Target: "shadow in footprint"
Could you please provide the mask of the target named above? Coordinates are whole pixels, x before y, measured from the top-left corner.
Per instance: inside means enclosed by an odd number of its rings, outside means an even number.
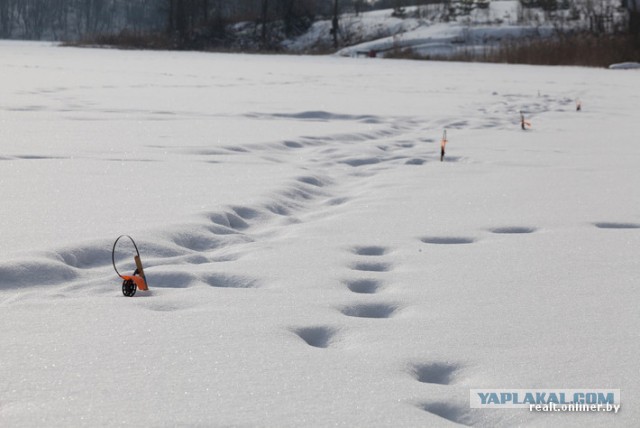
[[[427,412],[438,416],[449,421],[466,426],[472,426],[474,423],[474,419],[470,409],[466,406],[453,403],[443,402],[430,402],[428,403],[423,403],[418,405],[418,407]]]
[[[381,162],[380,158],[372,157],[370,158],[358,158],[348,159],[340,162],[346,164],[353,167],[359,167],[369,165],[377,164]]]
[[[257,288],[259,285],[256,279],[250,277],[231,275],[216,273],[201,275],[201,280],[212,287],[225,288]]]
[[[325,183],[316,177],[310,176],[307,176],[303,177],[299,177],[298,180],[299,181],[303,183],[317,187],[322,187],[326,184]]]
[[[367,279],[361,279],[359,280],[350,280],[345,282],[350,291],[361,294],[372,294],[377,293],[382,285],[380,281],[373,280]]]
[[[82,247],[70,248],[62,250],[57,253],[59,258],[67,265],[72,267],[81,269],[97,267],[97,266],[104,265],[106,260],[111,261],[111,251],[107,248],[96,246],[84,246]]]
[[[287,216],[291,215],[292,211],[288,207],[283,204],[275,202],[265,204],[265,208],[270,212],[277,215],[282,216]]]
[[[535,232],[537,230],[536,228],[528,227],[498,227],[500,228],[496,228],[489,230],[493,233],[498,234],[527,234]]]
[[[640,224],[634,223],[625,223],[605,222],[597,222],[593,224],[598,228],[605,229],[640,229]]]
[[[333,328],[324,326],[313,326],[309,327],[304,327],[291,330],[300,337],[305,342],[310,346],[318,348],[328,348],[332,343],[338,330]]]
[[[193,308],[194,306],[190,304],[174,302],[168,302],[162,303],[155,302],[151,303],[142,305],[147,309],[151,311],[158,312],[173,312],[177,311],[186,310]]]
[[[256,218],[260,216],[260,212],[252,208],[239,206],[234,206],[230,208],[238,215],[238,216],[244,220],[250,220]]]
[[[297,149],[298,148],[302,148],[303,146],[301,143],[293,141],[286,141],[282,143],[285,147]]]
[[[344,307],[340,309],[343,314],[350,317],[369,318],[376,318],[381,319],[390,317],[398,310],[397,306],[389,304],[378,303],[376,304],[358,304]]]
[[[250,226],[243,219],[234,213],[210,213],[209,218],[211,222],[217,225],[232,229],[237,231],[246,229]]]
[[[425,237],[421,238],[422,243],[432,244],[445,245],[449,245],[470,244],[476,241],[474,238],[464,237]]]
[[[453,364],[436,362],[434,363],[415,364],[411,369],[411,373],[418,382],[443,385],[449,385],[454,381],[456,373],[459,369],[459,366]]]
[[[188,250],[199,252],[204,252],[213,250],[217,248],[221,245],[221,241],[213,236],[194,233],[183,233],[177,234],[173,237],[173,242],[177,245]]]
[[[222,148],[224,148],[224,149],[232,152],[241,153],[247,153],[250,151],[245,148],[238,146],[227,146]]]
[[[356,262],[350,267],[354,270],[368,272],[386,272],[390,270],[392,266],[388,263],[378,262]]]
[[[453,163],[462,161],[464,158],[461,156],[454,156],[446,155],[443,162],[446,163]]]
[[[385,254],[389,251],[387,248],[380,246],[357,246],[352,249],[352,252],[357,255],[368,256],[380,256]]]
[[[426,160],[419,158],[413,158],[408,160],[404,163],[407,165],[423,165],[426,161]]]
[[[397,147],[402,148],[412,148],[416,145],[414,143],[410,142],[398,142],[396,145]]]
[[[195,254],[188,256],[181,260],[185,263],[197,265],[200,264],[205,264],[210,262],[209,258],[206,257],[198,254]]]
[[[187,288],[193,285],[193,283],[196,279],[195,275],[187,272],[171,271],[158,271],[150,269],[151,270],[146,270],[148,283],[150,287],[155,288],[155,287],[162,288]]]
[[[350,201],[350,198],[344,197],[335,197],[337,198],[332,198],[326,201],[326,204],[330,206],[338,206],[346,203]]]
[[[48,260],[32,260],[15,263],[9,262],[0,262],[0,290],[47,284],[64,284],[76,279],[78,275],[75,269],[65,264],[58,261]]]

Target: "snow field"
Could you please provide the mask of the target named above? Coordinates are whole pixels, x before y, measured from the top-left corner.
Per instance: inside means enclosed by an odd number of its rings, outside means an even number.
[[[35,44],[3,43],[2,69],[10,75],[0,107],[6,137],[0,163],[3,245],[0,268],[1,343],[0,426],[301,426],[393,426],[636,425],[638,315],[632,306],[638,269],[634,250],[640,242],[634,117],[636,72],[493,65],[231,55],[155,53],[65,49]],[[469,388],[621,388],[623,409],[621,414],[538,414],[525,411],[468,409]],[[141,252],[151,291],[125,299],[111,265],[111,244],[122,232],[134,236]],[[132,271],[131,249],[124,242],[117,257],[120,271]],[[439,140],[446,128],[449,140],[445,162],[439,162]],[[525,133],[519,129],[519,111],[523,111],[534,127]],[[584,111],[575,113],[575,99],[582,99]]]

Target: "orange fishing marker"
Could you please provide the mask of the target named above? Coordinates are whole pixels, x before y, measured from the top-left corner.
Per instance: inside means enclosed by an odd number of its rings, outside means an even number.
[[[129,235],[121,235],[114,243],[112,251],[112,261],[114,269],[118,275],[123,279],[122,291],[125,296],[131,297],[135,295],[137,289],[144,291],[148,291],[148,287],[141,260],[139,251],[135,242]],[[136,255],[134,257],[136,268],[132,275],[121,275],[117,269],[115,261],[115,252],[118,241],[125,236],[130,239],[136,251]]]
[[[441,158],[440,156],[441,163],[444,159],[445,153],[445,148],[448,141],[446,135],[446,128],[443,133],[443,136],[440,144],[441,150]]]
[[[521,129],[525,131],[528,126],[529,128],[532,126],[530,122],[526,121],[524,115],[522,111],[520,112],[521,118]]]

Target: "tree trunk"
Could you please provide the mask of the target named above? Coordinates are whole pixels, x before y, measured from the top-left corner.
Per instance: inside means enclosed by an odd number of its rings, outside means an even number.
[[[338,42],[339,20],[339,0],[334,0],[333,14],[332,25],[331,33],[333,37],[333,40],[334,48],[338,49]]]
[[[261,30],[261,42],[263,49],[267,44],[267,30],[268,8],[268,0],[262,0],[261,5],[261,19],[260,19],[262,27]]]
[[[638,36],[640,33],[640,9],[639,0],[629,0],[627,5],[629,12],[629,32],[634,35]]]
[[[13,23],[13,0],[0,0],[0,37],[4,38],[8,38],[11,36]]]

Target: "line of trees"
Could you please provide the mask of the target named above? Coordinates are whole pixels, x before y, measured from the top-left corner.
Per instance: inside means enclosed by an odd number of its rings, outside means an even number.
[[[87,34],[115,31],[128,28],[134,31],[139,31],[157,28],[163,21],[163,1],[155,0],[0,0],[0,37],[7,38],[68,40]]]
[[[95,34],[116,33],[124,30],[135,33],[150,32],[165,32],[175,36],[183,42],[193,37],[195,33],[223,27],[229,23],[244,21],[253,22],[260,26],[260,35],[265,43],[269,35],[268,22],[281,21],[284,33],[288,36],[304,30],[317,18],[327,18],[347,10],[363,11],[372,6],[365,0],[155,0],[0,0],[0,38],[71,40]]]
[[[569,21],[575,21],[582,20],[584,29],[593,34],[605,34],[629,32],[637,35],[639,31],[640,5],[640,0],[561,0],[519,0],[523,11],[528,9],[537,8],[543,10],[547,21],[562,27]],[[527,15],[524,11],[521,16]]]
[[[340,17],[343,12],[360,12],[373,8],[394,8],[401,17],[406,6],[437,4],[452,8],[459,7],[469,4],[486,7],[490,0],[378,0],[374,2],[362,0],[86,0],[0,0],[0,38],[44,39],[53,40],[78,40],[100,34],[116,34],[125,31],[129,34],[161,34],[172,41],[172,47],[196,48],[214,45],[227,37],[226,33],[229,23],[250,22],[258,48],[272,49],[282,37],[289,37],[303,32],[317,19],[331,19],[334,46],[339,44]],[[572,5],[582,4],[591,5],[593,26],[597,28],[606,24],[611,8],[627,8],[630,31],[638,34],[640,26],[640,0],[519,0],[524,7],[540,7],[549,12]]]

